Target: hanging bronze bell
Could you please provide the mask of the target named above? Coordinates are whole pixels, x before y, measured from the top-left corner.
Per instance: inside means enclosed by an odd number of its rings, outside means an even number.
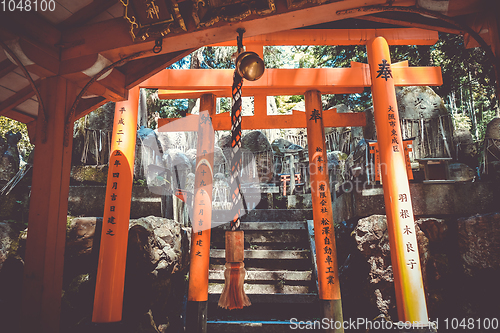
[[[257,53],[249,51],[241,53],[236,60],[236,70],[240,76],[244,78],[249,81],[254,81],[259,79],[263,75],[265,67],[263,60],[259,57]]]

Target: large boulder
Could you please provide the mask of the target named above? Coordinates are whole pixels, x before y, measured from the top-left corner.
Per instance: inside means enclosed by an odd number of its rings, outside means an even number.
[[[97,223],[102,223],[102,218],[98,217],[79,217],[71,219],[67,231],[67,236],[65,256],[74,257],[85,255],[89,255],[91,253],[94,243],[95,232]]]
[[[170,149],[176,149],[184,151],[191,149],[196,148],[197,136],[197,132],[160,132],[156,130],[156,134],[161,146],[163,152]],[[170,125],[175,127],[175,121]]]
[[[467,274],[471,275],[485,269],[491,269],[500,270],[500,213],[490,213],[492,214],[476,215],[471,217],[458,219],[458,236],[459,248],[463,266]]]
[[[0,156],[3,156],[4,152],[8,149],[8,145],[6,140],[1,136],[0,137]]]
[[[192,163],[189,157],[182,151],[178,149],[169,149],[164,151],[163,158],[163,162],[165,166],[172,176],[172,186],[177,187],[184,188],[186,178],[189,173],[193,171],[192,167]]]
[[[243,167],[251,163],[252,159],[255,159],[257,175],[259,179],[260,183],[266,183],[272,180],[274,176],[273,160],[274,156],[272,148],[266,136],[261,131],[253,131],[243,136],[241,142],[243,155]]]
[[[473,181],[476,176],[476,172],[471,167],[466,164],[462,163],[453,163],[448,165],[449,174],[449,178],[450,180],[461,181]]]
[[[7,258],[12,244],[15,243],[16,239],[16,235],[9,222],[0,222],[0,269],[1,271],[2,267],[3,264]]]
[[[488,318],[497,317],[500,309],[496,301],[500,296],[500,286],[498,282],[500,278],[500,213],[496,212],[494,213],[478,215],[465,218],[458,218],[458,244],[459,260],[458,264],[461,264],[461,274],[457,274],[458,280],[455,286],[459,288],[465,286],[466,288],[461,289],[460,298],[463,299],[461,308],[462,312],[462,317],[471,317]]]
[[[485,138],[495,139],[496,140],[500,140],[500,119],[499,117],[495,117],[488,123],[485,134]]]
[[[124,296],[124,316],[137,319],[138,331],[149,332],[150,326],[152,330],[170,326],[172,330],[180,327],[182,315],[182,303],[185,291],[185,280],[184,275],[187,271],[189,259],[189,248],[188,231],[175,221],[151,216],[131,221],[127,256],[126,282]],[[144,318],[151,318],[145,321]]]
[[[368,267],[368,287],[366,288],[370,294],[366,296],[378,310],[379,312],[387,317],[395,317],[395,302],[393,270],[391,261],[389,239],[386,217],[385,215],[373,215],[365,218],[359,219],[357,225],[352,233],[356,242],[357,249],[365,260]],[[429,256],[429,249],[428,251],[429,240],[420,229],[418,223],[415,224],[422,271],[422,275],[425,276],[426,267]]]
[[[175,221],[158,217],[150,216],[130,221],[127,251],[127,262],[125,280],[123,322],[134,332],[164,332],[167,327],[175,331],[181,327],[182,304],[186,285],[185,274],[188,268],[190,231]],[[96,231],[102,223],[102,218],[75,218],[70,222],[65,259],[64,291],[62,305],[62,331],[75,331],[75,326],[86,317],[88,322],[92,312],[93,289],[97,264],[96,248],[99,244],[100,233]]]
[[[454,144],[457,148],[457,158],[458,162],[464,163],[472,167],[477,166],[478,162],[478,152],[477,143],[475,143],[469,129],[465,128],[456,128],[454,134]]]
[[[226,148],[231,148],[231,134],[227,134],[225,135],[221,135],[221,136],[218,140],[218,141],[217,145],[221,148],[223,149]]]
[[[486,129],[484,143],[485,155],[484,157],[486,165],[486,173],[488,174],[489,178],[496,181],[500,180],[500,118],[496,117],[489,122]]]
[[[229,170],[229,165],[224,154],[222,149],[218,146],[214,146],[213,163],[214,169],[214,173],[221,172],[225,172],[228,168]],[[196,168],[197,155],[198,155],[197,149],[190,149],[185,153],[191,162],[192,167],[192,171],[194,172]]]
[[[413,158],[436,157],[450,157],[454,156],[453,136],[453,126],[451,118],[440,96],[435,93],[430,87],[411,86],[400,89],[397,93],[397,103],[403,139],[415,138],[413,142]]]
[[[300,150],[304,149],[303,147],[295,144],[290,141],[287,140],[282,138],[279,138],[272,141],[271,146],[275,154],[282,155],[288,151],[293,150]]]
[[[3,264],[3,266],[0,270],[0,319],[2,332],[18,332],[18,328],[21,306],[21,298],[24,273],[24,263],[22,259],[17,257],[9,257]]]

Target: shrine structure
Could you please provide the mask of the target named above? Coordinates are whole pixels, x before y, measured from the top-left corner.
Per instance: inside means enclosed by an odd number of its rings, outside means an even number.
[[[442,81],[440,67],[408,67],[408,61],[391,65],[388,43],[395,44],[434,44],[437,40],[437,33],[421,30],[395,29],[376,31],[363,30],[370,64],[352,63],[350,68],[292,69],[267,69],[262,79],[244,84],[243,96],[254,96],[254,115],[242,117],[242,129],[307,128],[315,236],[317,256],[319,296],[323,303],[323,317],[339,322],[343,321],[335,242],[331,197],[328,173],[324,131],[325,127],[365,126],[365,117],[363,113],[338,113],[334,110],[322,111],[321,94],[350,93],[360,92],[364,87],[371,87],[373,92],[383,182],[388,216],[393,261],[395,265],[397,303],[400,320],[427,323],[428,318],[421,274],[414,225],[405,221],[413,221],[413,217],[403,142],[398,117],[394,86],[415,85],[441,85]],[[191,98],[201,98],[200,115],[190,114],[182,118],[166,118],[157,120],[159,131],[198,131],[198,154],[193,209],[193,236],[191,252],[191,277],[189,285],[189,326],[193,332],[204,332],[206,327],[208,292],[208,280],[211,204],[211,178],[213,165],[206,156],[213,156],[213,130],[231,130],[231,121],[229,113],[215,113],[215,97],[229,97],[233,70],[165,70],[138,85],[143,88],[160,88],[159,96],[164,99]],[[267,96],[305,94],[306,112],[294,111],[292,115],[267,115]],[[327,33],[321,30],[292,32],[283,41],[274,35],[262,36],[250,41],[248,49],[263,56],[263,47],[268,44],[281,45],[287,44],[293,38],[302,40],[302,44],[318,43],[316,37]],[[354,43],[353,36],[360,35],[360,31],[351,30],[338,33],[335,40],[326,39],[322,42],[340,44]],[[103,245],[107,237],[112,241],[113,235],[104,235]],[[347,36],[346,40],[340,40],[339,35]],[[200,166],[205,172],[199,171]]]
[[[407,221],[412,219],[411,204],[408,191],[399,125],[391,126],[391,114],[397,115],[393,86],[440,84],[440,71],[435,68],[412,68],[403,63],[391,64],[386,44],[400,43],[406,45],[434,43],[438,35],[413,28],[464,35],[466,47],[481,46],[493,64],[499,88],[500,44],[497,13],[489,0],[348,0],[334,1],[312,0],[280,0],[236,1],[228,5],[226,1],[93,0],[19,1],[4,1],[0,16],[0,45],[3,50],[0,60],[0,114],[27,124],[31,142],[36,145],[29,211],[29,229],[25,252],[20,332],[59,333],[62,284],[72,146],[72,130],[75,121],[109,101],[120,102],[128,100],[133,110],[134,87],[163,88],[165,98],[203,97],[210,115],[214,96],[230,96],[231,72],[202,70],[181,72],[161,71],[201,46],[234,42],[237,28],[246,29],[245,46],[262,54],[257,45],[274,45],[279,42],[289,45],[318,44],[337,45],[368,44],[369,64],[352,64],[351,68],[329,69],[269,69],[259,81],[244,84],[243,95],[255,96],[254,116],[243,117],[242,128],[288,128],[305,127],[318,133],[310,134],[310,156],[320,169],[324,152],[318,127],[363,125],[363,116],[356,114],[338,114],[333,110],[321,110],[320,94],[354,93],[368,87],[373,90],[377,126],[381,139],[379,146],[381,163],[387,165],[387,177],[382,176],[386,198],[393,198],[393,205],[388,215],[391,225],[391,247],[398,248],[393,253],[393,262],[397,263],[397,302],[400,319],[421,319],[425,312],[415,248],[415,232]],[[265,115],[265,95],[306,94],[307,112],[278,116]],[[322,266],[326,274],[320,275],[321,296],[332,309],[339,306],[340,297],[329,277],[336,275],[332,260]],[[332,225],[320,201],[314,203],[316,231]],[[194,115],[177,121],[183,130],[199,130],[200,123]],[[229,116],[213,114],[212,123],[215,130],[230,128]],[[407,27],[412,30],[380,30]],[[325,240],[315,239],[321,246]],[[327,252],[335,250],[332,243]],[[112,213],[111,202],[106,205]]]

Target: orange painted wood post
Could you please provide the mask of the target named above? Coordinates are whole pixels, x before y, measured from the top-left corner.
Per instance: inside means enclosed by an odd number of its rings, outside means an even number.
[[[212,208],[213,171],[214,149],[214,130],[212,125],[211,118],[215,112],[215,96],[211,94],[207,94],[201,96],[200,105],[199,124],[197,144],[197,152],[192,221],[192,236],[190,258],[189,287],[188,292],[187,326],[188,332],[199,333],[206,332],[207,328],[208,279],[209,269]]]
[[[387,41],[380,36],[367,43],[368,56],[372,85],[372,92],[375,120],[380,157],[382,180],[383,185],[392,261],[394,275],[399,321],[419,322],[423,324],[428,324],[428,316],[422,279],[416,234],[414,224],[414,218],[408,180],[393,77],[392,76],[390,55]]]
[[[61,77],[51,77],[41,81],[40,92],[47,115],[47,127],[44,129],[44,112],[40,109],[36,127],[34,164],[29,211],[29,229],[26,245],[21,318],[19,322],[21,326],[21,332],[31,332],[54,333],[59,332],[64,256],[66,234],[67,214],[72,148],[72,136],[64,144],[64,129],[66,116],[76,96],[76,87],[65,79]],[[67,125],[73,127],[73,120]],[[45,135],[47,141],[43,141]]]
[[[317,269],[319,292],[319,298],[323,300],[324,318],[329,318],[335,322],[342,324],[343,320],[340,287],[338,273],[336,243],[334,230],[332,204],[328,172],[328,167],[322,111],[321,95],[319,91],[312,90],[305,93],[305,101],[307,128],[307,134],[309,158],[309,168],[313,209],[314,228],[316,251]],[[337,328],[333,327],[327,332],[344,332],[342,325]]]
[[[116,102],[115,111],[106,192],[101,237],[92,322],[97,323],[116,323],[122,320],[123,297],[127,250],[129,223],[136,141],[139,87],[130,89],[128,101]]]

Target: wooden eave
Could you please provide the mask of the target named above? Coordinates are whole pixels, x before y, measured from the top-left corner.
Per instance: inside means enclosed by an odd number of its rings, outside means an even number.
[[[207,27],[197,28],[190,15],[183,13],[188,31],[171,33],[164,37],[162,51],[158,54],[153,54],[154,38],[143,41],[133,41],[129,33],[129,23],[119,15],[121,3],[116,0],[100,0],[76,2],[65,0],[55,0],[59,10],[53,13],[19,12],[0,13],[0,38],[4,43],[16,42],[31,62],[26,67],[31,74],[40,79],[60,74],[82,89],[92,78],[82,72],[101,57],[112,63],[129,56],[133,56],[140,52],[144,53],[125,64],[117,67],[105,78],[97,81],[87,90],[86,97],[97,96],[101,99],[88,98],[81,114],[89,108],[96,107],[106,101],[117,101],[126,99],[128,89],[140,82],[146,80],[193,50],[206,45],[235,45],[236,28],[246,28],[244,43],[250,46],[264,41],[269,45],[285,41],[291,45],[344,45],[361,44],[370,38],[370,34],[356,34],[351,30],[350,40],[343,37],[338,40],[338,31],[314,31],[301,28],[336,21],[342,21],[354,18],[371,21],[376,26],[425,28],[441,32],[462,33],[460,30],[418,15],[402,15],[374,10],[364,12],[358,9],[365,6],[387,5],[388,0],[343,0],[319,4],[312,1],[306,1],[289,9],[285,0],[275,0],[276,11],[268,15],[251,15],[235,22],[222,21]],[[4,97],[0,102],[0,114],[30,121],[36,118],[37,110],[32,110],[30,115],[15,108],[25,102],[30,90],[27,79],[22,90],[15,90],[13,96]],[[462,0],[451,0],[449,13],[443,15],[466,15],[483,10],[483,0],[474,0],[474,6]],[[18,68],[9,59],[0,61],[0,78]],[[391,37],[388,29],[382,33],[387,36],[390,44],[413,44],[410,38]],[[391,6],[415,6],[416,0],[392,0]],[[427,45],[433,44],[434,38],[429,38]]]

